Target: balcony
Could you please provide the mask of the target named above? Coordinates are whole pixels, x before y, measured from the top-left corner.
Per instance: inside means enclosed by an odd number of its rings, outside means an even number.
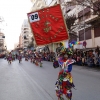
[[[88,14],[90,14],[90,8],[85,8],[85,9],[79,12],[78,15],[79,18],[84,16]]]
[[[24,44],[29,44],[29,41],[24,41]]]
[[[85,23],[89,24],[97,20],[98,19],[98,15],[92,15],[91,17],[85,20]]]

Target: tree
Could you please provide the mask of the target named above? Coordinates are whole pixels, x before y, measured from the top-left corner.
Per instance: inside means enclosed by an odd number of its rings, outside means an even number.
[[[69,15],[67,15],[65,20],[67,25],[68,32],[70,37],[70,40],[68,41],[73,41],[74,39],[74,41],[78,39],[76,38],[80,37],[76,35],[78,34],[76,34],[79,29],[84,28],[84,23],[80,23],[80,24],[75,22],[78,18],[77,19],[75,15],[67,16]],[[85,27],[89,27],[91,25],[89,24],[85,24]]]
[[[95,15],[98,15],[100,18],[100,0],[76,0],[76,4],[79,5],[86,7],[87,7],[93,10],[93,14]]]
[[[66,21],[66,22],[68,30],[70,36],[75,35],[73,36],[78,36],[74,33],[76,33],[74,30],[75,26],[76,27],[75,23],[76,19],[75,15],[68,16],[67,14]]]
[[[92,10],[91,14],[96,15],[97,15],[97,16],[96,20],[92,21],[91,24],[94,28],[95,27],[99,25],[100,25],[100,0],[76,0],[76,5],[80,5],[86,7],[86,8],[90,8]],[[90,24],[90,23],[89,22],[89,24]]]

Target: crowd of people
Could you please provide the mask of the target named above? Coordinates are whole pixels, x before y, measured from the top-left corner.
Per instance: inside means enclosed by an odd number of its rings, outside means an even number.
[[[97,67],[100,67],[100,51],[98,45],[97,48],[88,50],[81,50],[79,49],[73,50],[70,48],[64,48],[63,44],[61,44],[60,43],[59,48],[56,49],[56,52],[38,52],[34,51],[36,52],[31,52],[30,54],[24,53],[22,57],[25,57],[27,61],[28,60],[30,59],[32,63],[33,61],[34,63],[33,58],[37,59],[38,62],[41,58],[41,61],[49,61],[54,62],[59,54],[59,50],[60,52],[62,48],[62,52],[67,52],[71,54],[73,59],[77,62],[74,64],[81,66]],[[13,57],[8,56],[6,57],[10,57],[8,58],[14,60],[18,58],[19,55],[18,54],[14,55],[13,53],[12,56],[10,52],[9,56],[10,55]]]
[[[22,54],[19,52],[18,56],[17,54],[12,54],[12,52],[11,52],[7,54],[6,53],[4,60],[5,58],[8,62],[10,64],[17,59],[18,61],[19,59],[19,64],[22,60]]]
[[[57,56],[59,55],[59,52],[62,48],[63,53],[64,51],[70,53],[68,54],[72,54],[72,58],[77,62],[74,64],[81,66],[97,67],[100,67],[100,52],[99,47],[98,45],[95,49],[91,49],[87,50],[88,49],[84,50],[86,49],[82,50],[80,49],[72,50],[72,48],[63,48],[63,44],[60,44],[59,48],[57,48],[56,52],[46,53],[43,55],[45,58],[45,60],[50,61],[54,61]]]
[[[84,66],[95,67],[100,67],[100,51],[98,45],[97,48],[88,50],[86,51],[78,50],[76,49],[73,53],[73,59],[77,60],[76,61],[76,64],[80,66]]]
[[[47,52],[43,53],[42,54],[42,59],[48,61],[52,61],[52,63],[55,59],[56,61],[56,58],[59,54],[59,52],[62,48],[62,52],[67,52],[72,55],[72,58],[77,62],[74,64],[81,66],[97,67],[100,67],[100,52],[99,47],[98,45],[95,49],[83,50],[80,49],[72,50],[72,48],[63,48],[63,46],[61,43],[60,47],[55,51],[57,52],[49,52],[45,53]]]

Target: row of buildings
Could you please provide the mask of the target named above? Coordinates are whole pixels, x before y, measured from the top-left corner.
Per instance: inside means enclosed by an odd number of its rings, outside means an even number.
[[[3,24],[4,19],[1,15],[0,18],[0,54],[3,53],[5,53],[7,51],[7,47],[6,44],[4,31],[2,27],[2,22]]]
[[[93,13],[93,9],[89,8],[89,7],[77,4],[76,0],[31,0],[31,1],[33,4],[32,8],[31,8],[30,12],[35,11],[39,9],[41,9],[45,7],[52,6],[60,3],[63,14],[65,19],[66,19],[67,16],[75,15],[77,19],[76,19],[75,23],[78,25],[76,29],[75,27],[75,33],[78,37],[73,36],[70,38],[70,42],[73,41],[77,41],[82,42],[80,43],[86,42],[86,48],[95,48],[97,45],[100,46],[99,41],[100,43],[100,26],[94,26],[94,22],[95,24],[98,20],[98,15],[94,14]],[[26,48],[31,40],[32,34],[30,27],[27,20],[25,21],[24,22],[22,26],[22,30],[19,40],[20,40],[19,43],[19,47]],[[53,43],[49,45],[48,45],[51,51],[55,51],[58,45],[58,43]],[[82,49],[84,48],[83,44],[79,45],[74,45],[74,48]],[[64,43],[67,48],[68,46],[68,42],[69,40],[62,42]],[[100,1],[98,0],[93,0],[94,3],[97,2],[95,3],[99,2],[100,4]],[[27,38],[27,39],[25,38],[26,36]],[[47,2],[49,1],[49,3]],[[34,46],[36,46],[35,44]]]
[[[3,53],[5,53],[7,49],[6,42],[5,41],[5,37],[4,33],[0,31],[0,54]]]
[[[27,19],[24,19],[24,20],[21,27],[21,32],[19,38],[19,42],[14,44],[14,49],[20,49],[18,48],[22,49],[26,49],[32,41],[33,34],[32,34],[29,23]],[[34,44],[34,43],[33,42],[33,44]]]

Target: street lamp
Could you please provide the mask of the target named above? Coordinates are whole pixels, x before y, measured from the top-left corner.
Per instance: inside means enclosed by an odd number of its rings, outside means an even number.
[[[84,30],[84,42],[85,40],[85,22],[84,13],[84,9],[85,9],[83,4],[83,18]]]

